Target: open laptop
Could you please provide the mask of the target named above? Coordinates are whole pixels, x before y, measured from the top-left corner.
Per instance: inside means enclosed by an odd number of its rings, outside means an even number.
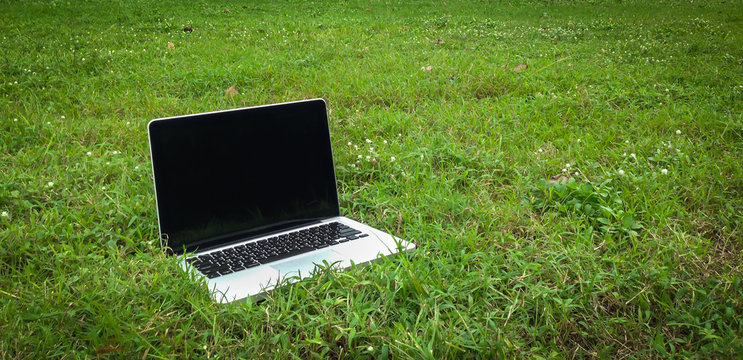
[[[310,275],[317,265],[330,264],[338,268],[345,268],[416,247],[411,243],[398,239],[389,234],[340,215],[326,105],[322,98],[302,101],[166,118],[153,120],[147,125],[154,177],[159,226],[162,242],[168,254],[181,256],[183,269],[205,277],[210,290],[217,301],[224,303],[251,297],[259,297],[279,285],[297,281]]]

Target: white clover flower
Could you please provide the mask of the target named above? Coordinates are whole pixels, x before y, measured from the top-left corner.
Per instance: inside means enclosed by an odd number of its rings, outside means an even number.
[[[354,145],[354,149],[357,150],[359,149],[358,145]]]
[[[630,156],[630,157],[635,158],[636,158],[636,154],[635,153],[631,153]]]
[[[370,152],[374,152],[374,147],[370,147]]]
[[[362,155],[358,155],[357,158],[360,159],[362,158]]]
[[[16,122],[19,120],[16,118],[14,118],[13,121]]]
[[[364,158],[368,161],[371,159],[371,156],[368,155]]]
[[[0,216],[3,217],[7,218],[9,217],[9,213],[6,211],[2,211],[2,213],[0,213]]]
[[[625,140],[625,143],[628,144],[629,144],[629,140]]]
[[[90,152],[89,150],[86,154],[87,156],[91,156],[92,154],[91,150]]]
[[[420,157],[421,161],[422,160],[424,159],[424,155],[421,154]]]
[[[134,170],[135,168],[135,170],[139,170],[139,166],[135,166]]]
[[[50,181],[47,183],[48,188],[49,187],[50,187],[54,186],[54,182]]]
[[[577,140],[578,143],[581,143],[581,139],[579,137]]]
[[[373,346],[368,346],[367,351],[371,352],[375,349],[374,348]]]
[[[625,175],[625,171],[621,169],[619,169],[618,172],[618,174],[622,176]]]
[[[663,175],[667,175],[668,174],[668,170],[665,168],[664,167],[661,171],[662,176]]]
[[[371,140],[367,138],[365,141],[368,143],[372,143],[372,140]]]
[[[47,125],[51,125],[51,122],[47,121],[46,123]]]
[[[565,166],[566,168],[570,168],[571,166],[570,162],[569,164],[568,162]]]
[[[387,144],[388,142],[389,141],[385,140],[384,139],[383,144]]]
[[[398,137],[401,137],[403,135],[400,133],[398,133]]]
[[[352,142],[349,141],[347,144],[348,146],[352,146],[353,145]]]
[[[110,162],[106,162],[106,165],[110,165]]]
[[[627,153],[625,152],[621,155],[623,156],[627,156]]]
[[[396,159],[396,158],[397,157],[393,156],[389,159],[394,162]]]
[[[66,119],[67,118],[63,115],[59,117],[62,119]]]
[[[580,174],[577,170],[574,174],[574,176],[579,176]]]
[[[562,172],[567,172],[567,170],[568,169],[564,168],[563,167]]]
[[[102,190],[106,190],[106,186],[101,186],[100,190],[101,189]]]
[[[681,133],[682,133],[680,129],[677,129],[676,132],[677,135],[681,135]]]
[[[539,153],[542,153],[543,151],[542,147],[541,149],[540,147],[538,150]]]
[[[128,121],[127,121],[126,125],[130,125],[132,123]]]

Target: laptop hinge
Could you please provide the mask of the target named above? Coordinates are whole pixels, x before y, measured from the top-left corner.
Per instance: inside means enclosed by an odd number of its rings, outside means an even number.
[[[253,235],[239,237],[234,240],[226,241],[222,240],[217,244],[202,246],[197,245],[185,248],[185,252],[199,252],[199,253],[230,246],[239,243],[248,241],[259,238],[268,237],[275,234],[286,232],[316,224],[320,224],[323,219],[318,219],[291,226],[283,227],[282,228]],[[183,251],[173,252],[179,256],[184,253]]]

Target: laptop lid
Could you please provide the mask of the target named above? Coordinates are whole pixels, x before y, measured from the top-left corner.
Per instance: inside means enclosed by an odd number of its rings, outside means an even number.
[[[326,107],[323,99],[310,100],[152,120],[148,126],[160,233],[169,254],[178,254],[211,248],[293,226],[301,226],[326,218],[340,215]]]

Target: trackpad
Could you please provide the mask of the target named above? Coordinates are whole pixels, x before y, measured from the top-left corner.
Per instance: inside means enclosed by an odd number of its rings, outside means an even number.
[[[294,259],[275,264],[270,266],[279,271],[281,277],[301,275],[302,278],[309,276],[315,268],[316,264],[323,265],[323,261],[327,261],[328,265],[340,261],[344,260],[339,254],[331,250],[327,249],[322,251],[305,255]]]

